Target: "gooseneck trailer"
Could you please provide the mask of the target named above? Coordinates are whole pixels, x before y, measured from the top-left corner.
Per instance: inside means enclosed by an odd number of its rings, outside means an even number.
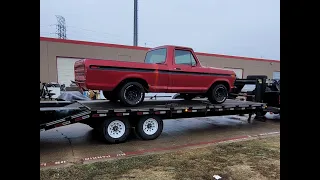
[[[232,92],[229,94],[229,98],[235,99],[236,97],[241,96],[245,96],[247,101],[252,101],[256,102],[265,103],[267,107],[265,108],[263,113],[260,115],[263,115],[267,113],[267,112],[271,112],[276,114],[280,114],[280,80],[271,79],[267,79],[267,76],[261,75],[250,75],[245,79],[237,79],[234,84],[236,88],[234,88]],[[254,89],[252,91],[248,91],[244,93],[241,92],[245,85],[255,85]]]
[[[147,100],[137,107],[124,107],[117,103],[110,102],[106,100],[80,101],[70,102],[72,101],[40,101],[40,131],[45,131],[51,129],[76,123],[81,123],[86,124],[93,128],[100,136],[104,140],[109,143],[118,143],[126,141],[127,138],[131,131],[135,131],[138,136],[144,140],[150,140],[155,139],[162,133],[163,125],[163,120],[168,119],[186,118],[212,116],[232,115],[243,114],[249,114],[248,122],[251,123],[251,115],[260,113],[265,109],[265,104],[256,102],[232,100],[228,99],[225,103],[217,105],[211,103],[205,99],[183,100],[176,99],[176,100],[163,101],[159,100]]]

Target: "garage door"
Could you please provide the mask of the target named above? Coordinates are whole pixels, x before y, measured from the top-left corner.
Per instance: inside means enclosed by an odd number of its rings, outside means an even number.
[[[242,79],[243,77],[243,69],[239,68],[223,68],[226,69],[231,70],[235,72],[237,78]]]
[[[74,80],[74,63],[81,59],[73,58],[66,58],[58,57],[57,60],[57,65],[58,83],[60,84],[64,84],[67,86],[65,87],[70,87],[71,81],[72,80]]]
[[[280,72],[273,72],[273,79],[281,80],[280,79]]]

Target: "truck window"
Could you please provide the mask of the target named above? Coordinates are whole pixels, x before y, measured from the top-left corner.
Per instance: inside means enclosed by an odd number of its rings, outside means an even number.
[[[165,48],[160,48],[162,49],[158,49],[147,52],[145,59],[145,63],[154,64],[162,64],[164,63],[166,59],[167,49]]]
[[[180,65],[186,65],[195,66],[196,64],[196,62],[191,52],[187,50],[175,50],[175,64]]]

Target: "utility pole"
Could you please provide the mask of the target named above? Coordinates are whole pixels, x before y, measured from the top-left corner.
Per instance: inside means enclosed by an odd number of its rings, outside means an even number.
[[[133,46],[138,46],[138,0],[134,0],[134,33],[133,42]]]

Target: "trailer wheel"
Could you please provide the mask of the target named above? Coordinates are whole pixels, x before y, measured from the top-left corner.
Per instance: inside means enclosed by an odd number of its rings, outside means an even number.
[[[127,82],[120,88],[119,95],[120,101],[123,105],[131,107],[133,106],[137,106],[141,104],[144,101],[145,93],[144,87],[139,83],[137,82]]]
[[[163,122],[161,118],[157,116],[142,116],[139,120],[135,128],[137,134],[141,139],[146,140],[151,140],[155,139],[161,135],[163,128]]]
[[[130,128],[131,130],[130,124],[127,118],[122,118],[114,117],[116,118],[111,118],[107,119],[102,123],[101,132],[103,139],[109,143],[120,143],[125,141],[130,133]]]
[[[221,104],[225,102],[228,96],[228,91],[226,87],[222,84],[218,84],[214,86],[213,86],[209,92],[208,93],[208,99],[211,103],[216,104]]]

